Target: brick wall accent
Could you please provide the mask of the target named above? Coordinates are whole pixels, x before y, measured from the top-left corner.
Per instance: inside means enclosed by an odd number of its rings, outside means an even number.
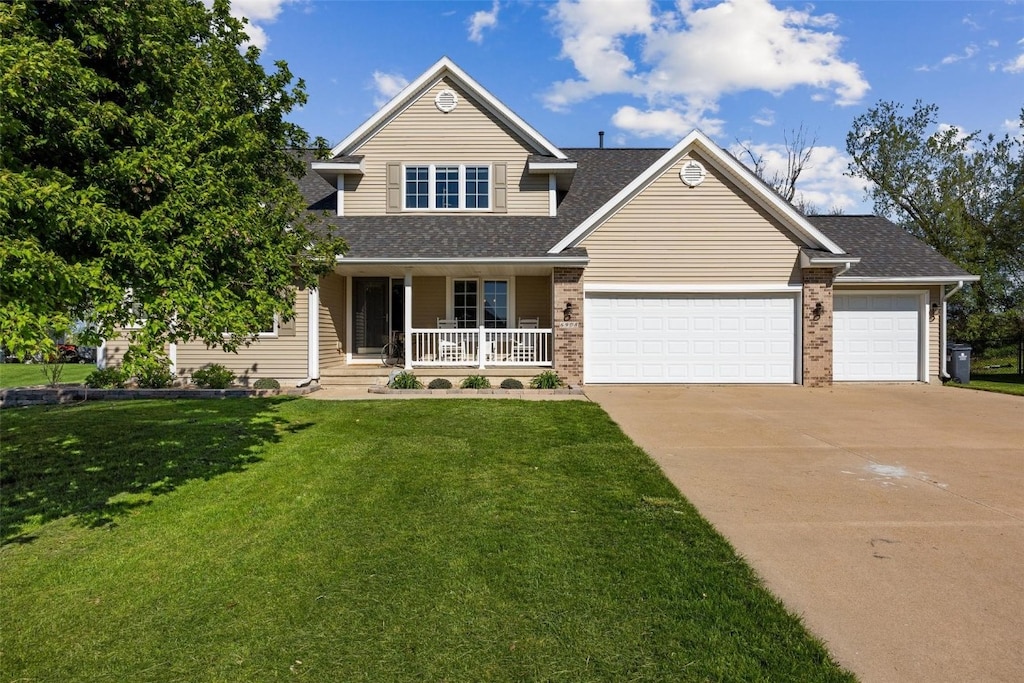
[[[803,300],[802,312],[803,346],[803,385],[813,387],[830,386],[833,381],[833,268],[807,268],[802,271],[803,282],[802,286]],[[816,320],[813,312],[819,301],[823,307],[823,313]]]
[[[583,309],[584,305],[583,286],[583,268],[555,267],[553,274],[553,309],[552,313],[553,331],[553,355],[554,369],[565,382],[571,386],[581,386],[583,377]],[[571,303],[573,308],[572,319],[565,322],[563,312],[567,303]]]

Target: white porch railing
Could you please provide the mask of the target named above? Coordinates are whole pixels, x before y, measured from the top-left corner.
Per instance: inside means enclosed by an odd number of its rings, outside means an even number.
[[[411,330],[411,339],[407,340],[406,349],[412,367],[476,367],[480,369],[497,366],[552,366],[551,351],[552,329],[490,329],[481,327],[476,329],[428,329],[415,328]]]

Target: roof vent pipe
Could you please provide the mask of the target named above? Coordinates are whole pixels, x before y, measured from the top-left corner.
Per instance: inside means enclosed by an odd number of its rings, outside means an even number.
[[[604,147],[604,137],[605,133],[604,131],[600,131],[598,132],[599,138],[599,148],[603,149]]]

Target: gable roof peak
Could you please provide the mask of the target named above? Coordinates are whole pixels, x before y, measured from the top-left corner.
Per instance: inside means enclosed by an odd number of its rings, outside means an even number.
[[[350,155],[413,101],[445,77],[449,77],[474,98],[479,105],[506,124],[534,148],[537,153],[561,159],[567,158],[563,152],[522,119],[464,71],[449,56],[442,56],[439,60],[403,89],[372,116],[331,150],[331,157]]]
[[[719,170],[729,175],[746,194],[791,230],[807,247],[820,248],[832,254],[841,254],[845,251],[816,227],[791,205],[773,191],[748,168],[696,127],[629,184],[585,220],[551,249],[549,253],[556,254],[566,249],[578,247],[583,240],[669,168],[694,149],[698,149],[708,161]]]

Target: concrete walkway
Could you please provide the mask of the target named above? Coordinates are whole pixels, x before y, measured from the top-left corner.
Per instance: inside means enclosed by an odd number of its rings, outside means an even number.
[[[583,393],[555,393],[548,391],[526,389],[520,390],[496,391],[495,393],[479,392],[474,390],[454,391],[450,393],[438,391],[422,390],[403,392],[379,393],[372,392],[366,386],[325,386],[307,395],[307,398],[318,400],[413,400],[436,399],[464,399],[471,398],[494,399],[547,400],[589,400]]]
[[[742,386],[590,387],[586,394],[601,405],[635,442],[650,453],[680,490],[758,571],[768,586],[826,642],[836,658],[865,682],[1024,681],[1024,398],[929,385],[841,385],[829,389]]]

